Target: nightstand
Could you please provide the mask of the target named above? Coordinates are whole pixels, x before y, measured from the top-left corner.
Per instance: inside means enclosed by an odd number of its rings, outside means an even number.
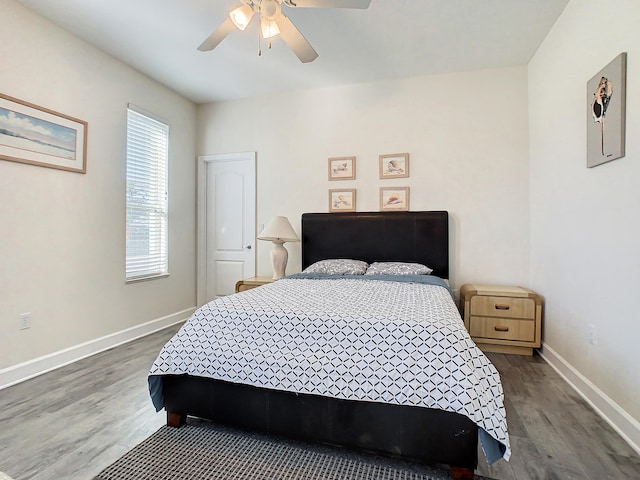
[[[259,286],[274,282],[273,278],[267,277],[263,277],[257,276],[259,277],[254,277],[238,281],[236,284],[235,289],[236,293],[258,287]]]
[[[463,304],[463,313],[464,323],[472,338],[482,351],[528,355],[533,355],[533,348],[541,347],[542,298],[536,293],[523,287],[471,284],[464,284],[460,290],[460,297]]]

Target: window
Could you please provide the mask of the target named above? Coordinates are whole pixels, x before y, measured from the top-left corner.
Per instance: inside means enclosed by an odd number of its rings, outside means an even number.
[[[168,216],[167,212],[168,196],[167,182],[169,126],[136,107],[129,104],[127,126],[126,195],[126,279],[130,281],[159,276],[168,275]]]

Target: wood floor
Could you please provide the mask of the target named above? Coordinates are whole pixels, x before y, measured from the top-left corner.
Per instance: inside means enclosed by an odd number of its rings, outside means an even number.
[[[164,412],[155,413],[148,394],[146,374],[162,345],[171,337],[178,327],[172,327],[162,331],[0,391],[0,470],[18,480],[88,480],[165,423]],[[566,479],[595,480],[612,479],[621,480],[640,479],[640,457],[538,356],[528,357],[487,354],[500,372],[504,384],[508,422],[513,453],[510,462],[500,461],[489,467],[481,458],[477,473],[501,480]]]

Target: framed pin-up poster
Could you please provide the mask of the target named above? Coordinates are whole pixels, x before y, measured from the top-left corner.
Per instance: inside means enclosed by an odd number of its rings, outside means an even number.
[[[591,168],[625,156],[625,128],[626,106],[626,53],[621,53],[587,82],[587,97],[586,101],[587,109],[586,119],[587,127],[587,167]]]

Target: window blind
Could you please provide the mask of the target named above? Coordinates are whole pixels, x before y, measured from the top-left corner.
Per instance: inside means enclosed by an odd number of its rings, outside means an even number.
[[[167,210],[168,198],[167,178],[168,168],[168,150],[169,128],[166,124],[130,106],[128,110],[127,133],[126,182],[126,280],[133,280],[168,274],[168,214]]]

